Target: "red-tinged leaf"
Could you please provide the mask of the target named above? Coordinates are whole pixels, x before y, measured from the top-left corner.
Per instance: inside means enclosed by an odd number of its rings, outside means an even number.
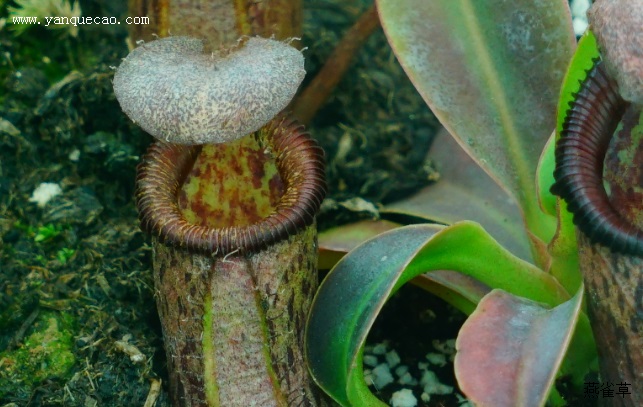
[[[463,325],[456,342],[455,372],[461,389],[478,407],[544,406],[570,341],[579,316],[583,297],[581,288],[573,298],[550,310],[539,303],[513,295],[501,290],[494,290],[480,302],[477,309]]]
[[[383,28],[396,55],[414,85],[440,121],[477,162],[514,196],[520,205],[529,228],[541,240],[548,241],[553,233],[554,223],[549,217],[543,217],[538,204],[534,181],[538,157],[555,124],[555,113],[560,85],[575,44],[567,0],[518,0],[514,1],[494,0],[482,1],[460,0],[378,0],[377,4]]]
[[[467,315],[472,313],[479,302],[492,288],[474,278],[455,271],[445,270],[439,270],[433,272],[420,275],[411,280],[411,283],[441,298]]]
[[[526,260],[532,260],[529,244],[519,207],[513,199],[488,175],[478,165],[455,141],[445,130],[437,133],[428,157],[437,164],[441,176],[438,182],[425,188],[413,196],[386,206],[380,213],[399,213],[429,219],[439,223],[450,224],[463,220],[471,220],[479,223],[497,240],[515,255]]]
[[[365,241],[379,234],[404,225],[386,220],[362,220],[356,222],[331,228],[320,233],[318,237],[319,245],[320,250],[346,253]]]

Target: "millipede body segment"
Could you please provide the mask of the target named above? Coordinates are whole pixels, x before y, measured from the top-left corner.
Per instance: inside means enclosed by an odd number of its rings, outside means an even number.
[[[608,74],[603,66],[602,62],[598,61],[588,74],[567,113],[555,152],[556,159],[555,182],[551,189],[552,193],[564,199],[573,215],[574,224],[593,242],[609,247],[612,251],[627,254],[643,256],[643,231],[619,214],[612,205],[603,184],[603,164],[610,141],[617,126],[629,104],[620,97],[618,86]]]

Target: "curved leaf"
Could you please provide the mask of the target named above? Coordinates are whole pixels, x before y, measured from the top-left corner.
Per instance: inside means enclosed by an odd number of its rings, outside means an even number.
[[[550,138],[543,152],[539,165],[537,182],[541,206],[545,212],[557,218],[557,227],[553,237],[546,247],[551,260],[545,269],[553,275],[569,293],[576,292],[582,281],[582,276],[579,269],[578,252],[576,241],[575,230],[572,220],[572,215],[567,211],[565,202],[548,191],[554,181],[553,174],[555,166],[555,132]]]
[[[363,220],[350,224],[338,226],[320,233],[318,238],[319,250],[318,269],[330,269],[345,255],[357,246],[381,233],[403,225],[384,220]],[[489,287],[470,277],[457,272],[445,270],[439,270],[434,272],[420,275],[414,278],[411,283],[437,296],[467,315],[471,314],[482,297],[490,291]]]
[[[433,225],[414,225],[396,229],[383,233],[359,246],[341,260],[323,282],[316,296],[310,313],[305,336],[305,349],[310,370],[317,383],[338,402],[345,406],[357,406],[378,405],[378,401],[370,394],[362,377],[361,350],[369,330],[385,302],[401,285],[422,273],[437,270],[454,270],[475,278],[489,286],[499,288],[553,306],[565,301],[570,297],[550,275],[511,254],[490,237],[478,224],[471,222],[461,222],[448,227]]]
[[[555,225],[551,219],[543,216],[538,206],[534,182],[538,157],[555,124],[555,114],[560,85],[575,43],[567,1],[561,0],[534,1],[530,0],[505,1],[501,0],[478,1],[468,0],[377,0],[383,28],[394,51],[410,79],[441,122],[482,167],[517,199],[523,211],[528,228],[544,242],[550,239]]]
[[[412,279],[411,283],[437,296],[464,313],[470,315],[475,309],[480,300],[491,291],[491,288],[472,277],[463,274],[458,272],[447,270],[438,270],[428,273],[422,274]]]
[[[413,196],[386,206],[380,213],[399,213],[426,218],[439,223],[450,224],[463,220],[470,220],[480,223],[484,229],[506,248],[519,257],[526,260],[532,260],[529,245],[520,210],[515,200],[478,166],[473,160],[443,128],[436,135],[429,153],[428,158],[437,164],[440,175],[438,182],[423,189]]]
[[[515,296],[501,290],[494,290],[481,301],[476,310],[464,324],[457,338],[454,366],[460,388],[476,406],[510,407],[514,406],[535,407],[544,405],[571,339],[579,315],[583,297],[581,289],[572,299],[552,309],[548,309],[533,301]]]
[[[319,233],[318,238],[319,253],[318,260],[318,269],[323,270],[332,268],[343,256],[355,247],[383,232],[399,227],[404,226],[394,222],[379,219],[381,220],[362,220],[349,224],[337,226]]]
[[[544,147],[540,157],[537,169],[536,182],[536,186],[538,193],[539,204],[544,213],[556,217],[557,215],[557,197],[550,192],[550,189],[554,182],[555,157],[556,137],[556,131],[553,131]]]

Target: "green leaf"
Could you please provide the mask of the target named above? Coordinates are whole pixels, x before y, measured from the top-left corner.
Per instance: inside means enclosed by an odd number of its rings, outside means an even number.
[[[546,213],[557,218],[557,228],[547,248],[550,258],[547,271],[553,275],[569,293],[576,292],[582,282],[582,276],[579,269],[578,252],[574,227],[571,214],[567,211],[565,202],[552,194],[549,190],[554,181],[553,174],[555,166],[555,132],[550,138],[543,152],[539,165],[537,182],[541,206]]]
[[[571,214],[567,211],[565,202],[551,193],[550,189],[554,182],[553,172],[555,167],[555,144],[560,135],[565,117],[575,93],[579,90],[581,81],[586,77],[587,71],[591,69],[595,59],[599,57],[595,36],[588,30],[580,40],[562,85],[557,117],[557,126],[556,131],[550,138],[541,156],[537,174],[537,186],[540,202],[544,212],[557,217],[557,229],[548,246],[548,250],[551,256],[549,271],[570,293],[576,292],[582,281],[582,277],[579,270],[578,255],[575,232]]]
[[[428,273],[422,274],[412,279],[411,283],[437,296],[464,313],[470,315],[475,309],[480,300],[491,291],[491,288],[475,279],[471,277],[458,272],[447,270],[438,270]]]
[[[542,241],[550,241],[555,225],[552,218],[541,215],[534,183],[538,157],[555,124],[555,114],[560,85],[574,46],[574,39],[567,0],[536,1],[528,0],[505,1],[501,0],[477,1],[469,0],[378,0],[377,4],[384,30],[393,49],[410,79],[441,122],[482,167],[518,200],[529,228]]]
[[[557,197],[550,192],[550,189],[554,182],[555,157],[556,137],[556,132],[553,131],[542,152],[537,169],[536,186],[538,193],[538,197],[541,208],[545,214],[555,217],[557,216]]]
[[[413,225],[392,230],[366,242],[341,259],[322,284],[316,296],[310,313],[305,336],[307,358],[312,375],[320,386],[337,401],[345,406],[357,406],[380,405],[376,398],[370,394],[362,377],[361,350],[369,330],[385,302],[396,290],[409,280],[425,272],[440,270],[453,270],[475,278],[485,284],[552,306],[559,304],[569,299],[569,295],[551,276],[532,265],[514,256],[495,241],[475,222],[461,222],[448,227],[433,225]]]

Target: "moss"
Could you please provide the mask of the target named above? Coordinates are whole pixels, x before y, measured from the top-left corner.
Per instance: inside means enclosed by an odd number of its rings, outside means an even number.
[[[44,381],[58,378],[65,380],[70,377],[72,368],[76,361],[73,351],[73,330],[74,320],[71,315],[63,312],[46,311],[39,316],[30,330],[30,334],[25,339],[22,345],[13,350],[0,353],[0,398],[7,394],[30,394],[34,386]]]

